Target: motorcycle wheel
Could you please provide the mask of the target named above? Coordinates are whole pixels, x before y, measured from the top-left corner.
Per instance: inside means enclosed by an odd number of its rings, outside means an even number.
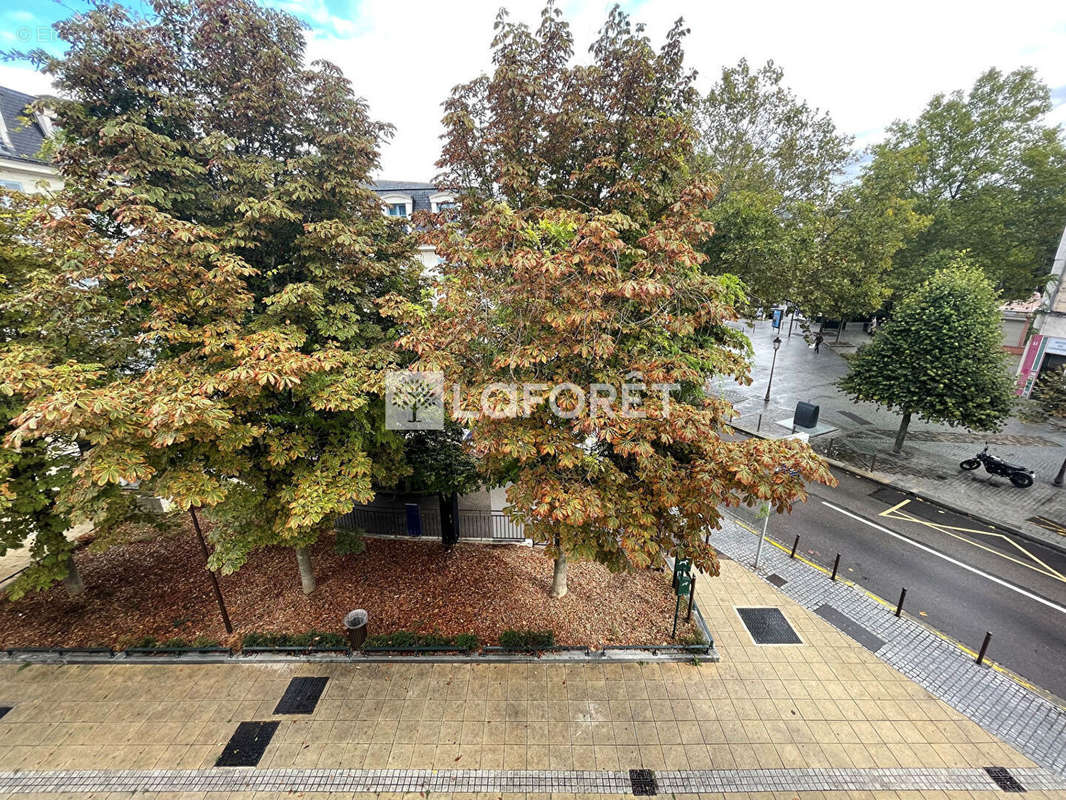
[[[980,460],[975,458],[962,461],[959,465],[961,469],[971,471],[977,469],[981,464]]]
[[[1011,482],[1018,488],[1026,488],[1031,486],[1033,482],[1033,477],[1027,473],[1015,472],[1010,475]]]

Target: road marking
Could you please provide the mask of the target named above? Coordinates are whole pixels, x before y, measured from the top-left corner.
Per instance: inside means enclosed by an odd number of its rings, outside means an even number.
[[[949,556],[880,525],[839,507],[832,503],[822,500],[822,504],[836,511],[890,536],[946,561],[1048,607],[1062,614],[1066,614],[1066,608],[1040,596]]]
[[[934,522],[905,511],[903,507],[911,502],[909,498],[880,513],[879,516],[920,524],[961,541],[1056,580],[1066,583],[1066,577],[1029,551],[1023,546],[1004,534],[994,531],[984,531]],[[959,531],[1003,540],[1044,569],[1043,570],[988,546],[951,531]]]

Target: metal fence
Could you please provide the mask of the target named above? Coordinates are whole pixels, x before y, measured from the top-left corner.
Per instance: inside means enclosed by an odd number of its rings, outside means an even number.
[[[337,519],[336,528],[343,530],[362,530],[369,534],[409,536],[406,510],[402,508],[391,508],[356,506],[353,510]],[[467,510],[459,512],[460,537],[465,538],[496,541],[520,541],[524,539],[523,526],[517,525],[502,512]],[[420,509],[421,536],[441,538],[441,527],[439,513]]]

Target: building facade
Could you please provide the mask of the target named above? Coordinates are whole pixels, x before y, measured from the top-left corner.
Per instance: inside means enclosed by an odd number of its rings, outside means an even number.
[[[34,193],[58,189],[63,185],[54,168],[40,155],[44,143],[52,134],[52,123],[46,115],[33,111],[30,106],[38,97],[0,86],[0,187],[30,193]]]
[[[1063,286],[1063,276],[1066,265],[1066,230],[1064,230],[1054,259],[1050,281],[1041,302],[1041,309],[1032,325],[1034,331],[1025,344],[1017,373],[1016,391],[1020,396],[1028,397],[1042,372],[1066,366],[1066,293]]]
[[[432,183],[405,181],[379,180],[370,187],[380,196],[384,214],[394,218],[410,218],[415,211],[427,211],[435,213],[443,209],[454,205],[456,201],[452,193],[440,190]],[[439,260],[433,248],[428,245],[419,245],[419,257],[426,270],[431,270],[437,265]]]

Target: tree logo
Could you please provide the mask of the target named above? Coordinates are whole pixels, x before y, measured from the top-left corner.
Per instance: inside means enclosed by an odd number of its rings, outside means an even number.
[[[386,373],[386,428],[392,430],[444,430],[444,376],[442,372],[430,371],[395,370]]]

